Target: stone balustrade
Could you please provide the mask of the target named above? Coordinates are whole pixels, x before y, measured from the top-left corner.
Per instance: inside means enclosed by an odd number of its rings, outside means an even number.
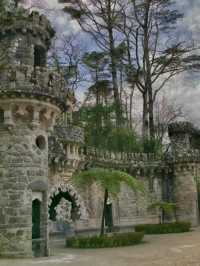
[[[156,154],[150,153],[137,153],[113,152],[102,150],[98,150],[93,148],[87,147],[86,156],[89,159],[96,159],[106,161],[118,161],[126,163],[134,162],[138,162],[142,161],[143,162],[156,161],[160,161],[162,158],[162,156]]]
[[[183,153],[182,154],[178,153],[157,154],[151,153],[137,153],[113,152],[87,147],[86,153],[85,155],[87,159],[88,160],[92,160],[96,161],[96,160],[104,162],[120,162],[125,164],[129,164],[139,162],[147,163],[156,162],[178,162],[189,162],[187,163],[194,162],[200,162],[200,151],[198,150],[193,150],[189,152]]]

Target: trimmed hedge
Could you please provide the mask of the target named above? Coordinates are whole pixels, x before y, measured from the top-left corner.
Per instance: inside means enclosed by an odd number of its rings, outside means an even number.
[[[135,226],[135,231],[138,232],[143,232],[146,234],[161,234],[176,233],[189,232],[191,227],[191,224],[188,222],[177,222],[175,223],[155,224],[147,224],[139,225]]]
[[[74,237],[66,239],[66,247],[77,248],[104,248],[111,247],[128,246],[137,244],[141,243],[142,240],[144,236],[144,232],[132,232],[130,233],[123,233],[108,235],[101,236],[81,237]]]

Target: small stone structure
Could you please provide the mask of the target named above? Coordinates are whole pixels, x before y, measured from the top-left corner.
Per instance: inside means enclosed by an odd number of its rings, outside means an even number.
[[[128,172],[143,182],[147,192],[145,195],[132,192],[127,186],[122,186],[121,191],[117,199],[109,199],[109,210],[115,227],[125,229],[139,223],[154,223],[159,221],[159,213],[148,209],[149,205],[156,201],[176,202],[177,206],[177,219],[189,221],[195,226],[199,221],[199,210],[198,205],[200,166],[200,136],[199,131],[194,129],[190,123],[184,122],[171,124],[169,128],[169,134],[171,141],[171,148],[169,152],[161,157],[154,154],[139,154],[111,153],[84,147],[84,134],[82,129],[72,124],[72,114],[75,101],[74,95],[67,87],[61,74],[46,68],[47,52],[54,33],[48,20],[36,12],[30,14],[24,10],[24,15],[19,17],[13,14],[12,19],[13,23],[5,24],[5,28],[0,29],[0,47],[8,47],[5,57],[5,65],[0,71],[0,216],[0,257],[13,257],[44,256],[49,254],[48,225],[51,233],[59,233],[69,235],[75,233],[91,232],[99,230],[103,203],[103,193],[96,183],[90,187],[86,191],[79,187],[75,187],[71,182],[72,175],[77,170],[93,167],[99,167],[119,169]]]

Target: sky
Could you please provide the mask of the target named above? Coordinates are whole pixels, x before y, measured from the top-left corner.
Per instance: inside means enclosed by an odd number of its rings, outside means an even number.
[[[187,114],[187,119],[189,119],[193,122],[200,127],[200,73],[192,74],[191,72],[186,74],[182,74],[176,77],[169,83],[164,92],[170,100],[175,101],[178,105],[182,105],[184,109]],[[26,0],[26,6],[29,7],[33,5],[40,6],[48,7],[46,14],[52,23],[56,31],[58,36],[64,35],[68,35],[72,33],[76,33],[80,31],[79,26],[74,22],[70,20],[69,16],[62,12],[62,4],[58,4],[57,0]],[[198,45],[200,42],[200,0],[176,0],[178,8],[184,13],[184,17],[179,26],[180,27],[179,36],[186,33],[188,40],[194,39]],[[78,98],[83,98],[83,91],[80,89],[77,93]],[[86,44],[84,45],[89,45],[89,42],[85,39]]]

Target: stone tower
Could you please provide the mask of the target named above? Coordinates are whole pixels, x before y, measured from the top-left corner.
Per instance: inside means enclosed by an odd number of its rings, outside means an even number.
[[[48,70],[46,66],[47,54],[51,39],[54,35],[54,31],[49,22],[43,15],[41,16],[36,12],[30,14],[25,11],[23,15],[9,14],[11,20],[5,27],[0,29],[0,47],[1,51],[5,51],[4,56],[1,62],[0,79],[0,190],[0,257],[6,256],[13,257],[21,257],[32,256],[32,249],[36,249],[40,251],[40,255],[48,255],[48,231],[47,227],[48,215],[47,197],[48,183],[48,131],[53,127],[56,117],[66,108],[67,94],[64,81],[60,74],[53,71]]]
[[[188,122],[178,122],[170,125],[169,128],[169,136],[171,140],[172,148],[172,155],[173,161],[171,165],[173,174],[174,185],[174,189],[173,193],[174,201],[177,206],[177,216],[178,220],[183,221],[189,221],[195,227],[198,223],[198,199],[196,177],[197,162],[196,159],[195,150],[192,149],[191,142],[192,137],[194,129],[192,125]]]

